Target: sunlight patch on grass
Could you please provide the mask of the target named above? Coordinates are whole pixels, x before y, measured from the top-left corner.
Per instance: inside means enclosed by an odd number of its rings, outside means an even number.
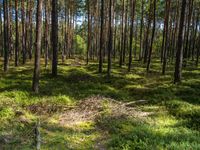
[[[139,75],[135,74],[129,74],[125,75],[125,78],[128,79],[138,79],[143,78]]]

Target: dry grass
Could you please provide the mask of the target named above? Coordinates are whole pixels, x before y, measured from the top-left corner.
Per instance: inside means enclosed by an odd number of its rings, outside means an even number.
[[[131,117],[144,118],[151,114],[148,112],[144,112],[135,107],[130,107],[132,106],[127,105],[127,103],[119,102],[113,99],[100,96],[93,96],[91,97],[90,97],[81,101],[77,105],[77,106],[70,110],[68,110],[63,114],[60,116],[59,120],[61,124],[62,125],[67,126],[71,126],[79,124],[85,122],[93,122],[97,120],[100,117],[105,114],[108,114],[113,117],[117,117],[124,116]]]

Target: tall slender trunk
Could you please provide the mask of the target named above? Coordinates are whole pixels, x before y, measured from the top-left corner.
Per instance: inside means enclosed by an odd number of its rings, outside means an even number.
[[[195,49],[196,42],[197,40],[198,26],[199,18],[199,14],[196,15],[196,20],[194,30],[194,34],[191,41],[193,40],[192,47],[192,61],[194,61]]]
[[[13,53],[14,48],[12,36],[13,32],[12,34],[12,24],[13,26],[12,22],[13,18],[11,17],[13,17],[12,10],[13,12],[12,7],[12,1],[10,0],[9,3],[9,57],[12,61],[13,57],[14,51]]]
[[[103,39],[104,25],[104,0],[101,0],[101,23],[100,38],[100,43],[99,58],[99,73],[102,73],[103,69]]]
[[[18,0],[15,0],[15,21],[16,25],[15,40],[15,66],[18,66],[19,64],[19,32],[18,25],[19,27],[18,22]]]
[[[52,74],[54,77],[57,76],[57,72],[58,56],[58,11],[57,13],[58,9],[58,5],[57,2],[58,4],[57,0],[52,0],[52,38],[51,36],[52,40],[53,55],[52,64]]]
[[[187,60],[189,53],[189,40],[191,25],[191,23],[193,11],[193,4],[194,0],[189,0],[188,3],[189,1],[188,8],[188,14],[187,27],[186,25],[187,29],[186,27],[185,45],[183,57],[184,57],[184,61],[185,65],[187,64]]]
[[[87,51],[87,65],[89,62],[89,55],[91,47],[91,23],[90,10],[90,0],[87,1],[88,5],[87,3],[88,7],[87,5],[88,9],[88,38]]]
[[[8,1],[3,0],[5,1],[3,1],[4,15],[4,72],[7,72],[8,71],[9,63],[9,49],[10,51],[9,46],[9,16],[8,5]]]
[[[123,62],[123,58],[124,44],[124,18],[125,4],[125,0],[122,0],[122,12],[121,27],[121,42],[120,57],[120,63],[119,61],[120,68],[122,66]]]
[[[123,44],[124,42],[123,49],[123,60],[122,58],[123,64],[125,64],[126,56],[127,41],[127,36],[128,36],[127,32],[128,28],[127,30],[128,24],[128,1],[126,1],[125,12],[125,19],[124,24],[125,22],[124,32],[123,37],[124,35],[124,40]]]
[[[130,34],[130,41],[129,54],[129,58],[128,71],[130,72],[131,71],[132,59],[132,50],[133,36],[133,28],[134,24],[135,10],[135,6],[136,0],[131,0],[131,19]]]
[[[150,46],[148,59],[147,68],[147,74],[149,72],[151,60],[153,47],[154,38],[155,34],[156,24],[156,0],[154,0],[153,4],[154,2],[153,6],[154,4],[153,11],[153,25],[152,34]]]
[[[33,17],[32,19],[33,12],[34,0],[30,0],[29,4],[30,2],[29,7],[30,7],[29,10],[29,59],[32,60],[33,46]]]
[[[29,45],[28,36],[30,27],[29,24],[29,11],[30,13],[29,9],[31,8],[30,5],[31,4],[29,0],[28,2],[26,2],[25,18],[25,45],[26,53],[25,51],[26,55],[26,58],[30,53],[29,49]]]
[[[183,33],[184,27],[185,17],[186,1],[187,0],[182,0],[181,14],[180,19],[179,30],[178,41],[177,46],[178,50],[177,48],[176,59],[175,69],[174,78],[174,83],[178,83],[181,82],[181,76],[182,76],[181,72],[182,68],[183,56]]]
[[[25,10],[24,5],[25,1],[23,0],[21,0],[21,15],[22,19],[21,17],[22,21],[22,52],[23,56],[22,54],[23,60],[23,64],[27,63],[26,62],[26,52],[25,37]]]
[[[112,50],[113,46],[112,48],[113,40],[113,34],[112,23],[113,15],[112,17],[113,13],[113,0],[109,0],[109,34],[108,49],[108,66],[107,73],[108,79],[110,79],[111,73],[111,56]]]
[[[36,23],[36,44],[35,57],[34,70],[33,83],[32,87],[34,92],[38,93],[39,91],[39,84],[40,68],[40,56],[41,44],[42,34],[41,36],[42,28],[42,6],[43,0],[37,0],[37,6]]]
[[[177,9],[175,17],[175,26],[173,38],[172,53],[173,57],[172,55],[172,63],[173,61],[175,56],[177,44],[177,35],[178,31],[179,19],[180,11],[181,10]],[[176,3],[176,7],[179,8],[180,4],[179,0],[177,0]]]
[[[116,14],[114,11],[114,17],[113,15],[114,23],[114,37],[113,50],[113,55],[115,61],[116,58],[116,48],[117,34],[117,23]]]
[[[170,1],[166,1],[166,9],[165,24],[165,39],[164,46],[163,61],[162,74],[164,75],[166,71],[167,59],[168,55],[169,41],[168,42],[169,36],[169,32],[168,34],[169,28],[169,20],[170,14],[169,16],[170,12],[170,3],[171,5]]]
[[[65,58],[66,60],[67,48],[67,43],[68,45],[67,40],[67,21],[68,17],[67,8],[67,3],[65,0],[65,25],[64,38],[64,52]]]
[[[48,65],[49,51],[49,0],[45,0],[45,67],[46,69]]]
[[[144,58],[144,62],[146,65],[147,61],[149,52],[149,36],[151,24],[152,19],[151,18],[151,12],[152,6],[150,3],[149,12],[148,18],[147,29],[145,41],[145,45]],[[150,2],[151,4],[151,1]]]
[[[144,19],[144,0],[142,0],[141,11],[141,16],[140,29],[140,52],[139,59],[141,62],[143,55],[142,56],[143,53],[143,33]]]

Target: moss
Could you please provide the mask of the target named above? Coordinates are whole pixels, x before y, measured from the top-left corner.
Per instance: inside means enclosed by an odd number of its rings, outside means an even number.
[[[153,62],[151,72],[146,75],[144,65],[140,63],[134,62],[134,67],[131,73],[128,73],[126,67],[119,68],[117,65],[113,65],[112,72],[112,77],[109,83],[106,80],[106,73],[99,75],[97,72],[98,65],[94,62],[87,66],[83,65],[79,67],[68,65],[75,62],[69,59],[67,62],[59,65],[59,72],[57,78],[53,78],[50,74],[50,68],[45,69],[43,60],[42,62],[40,88],[40,93],[36,94],[32,93],[31,88],[33,66],[32,62],[28,62],[25,66],[15,68],[11,66],[10,71],[6,74],[0,71],[0,140],[7,138],[9,142],[0,142],[0,148],[9,149],[33,149],[35,144],[34,133],[35,122],[39,116],[41,120],[42,149],[95,149],[98,143],[102,143],[106,149],[122,149],[126,150],[137,149],[199,149],[200,125],[199,119],[200,109],[200,70],[191,66],[183,70],[183,82],[177,86],[172,84],[173,68],[170,64],[168,70],[165,76],[160,75],[160,64],[157,60]],[[103,110],[101,116],[94,121],[86,121],[72,127],[68,126],[61,126],[59,123],[59,116],[64,113],[68,109],[73,109],[79,101],[95,95],[114,99],[120,102],[132,102],[145,99],[148,103],[137,105],[136,107],[150,114],[142,119],[138,118],[132,118],[125,116],[121,116],[117,118],[113,118],[107,106],[107,102],[103,103]],[[16,111],[23,112],[20,116],[16,115]],[[104,65],[104,72],[106,69],[106,65]],[[84,64],[84,62],[79,63]]]

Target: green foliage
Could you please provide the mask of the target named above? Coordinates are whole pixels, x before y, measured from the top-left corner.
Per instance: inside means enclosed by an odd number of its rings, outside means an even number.
[[[82,55],[82,56],[86,54],[86,50],[87,46],[85,41],[84,40],[80,35],[76,35],[75,37],[75,41],[74,45],[75,53],[78,55]]]

